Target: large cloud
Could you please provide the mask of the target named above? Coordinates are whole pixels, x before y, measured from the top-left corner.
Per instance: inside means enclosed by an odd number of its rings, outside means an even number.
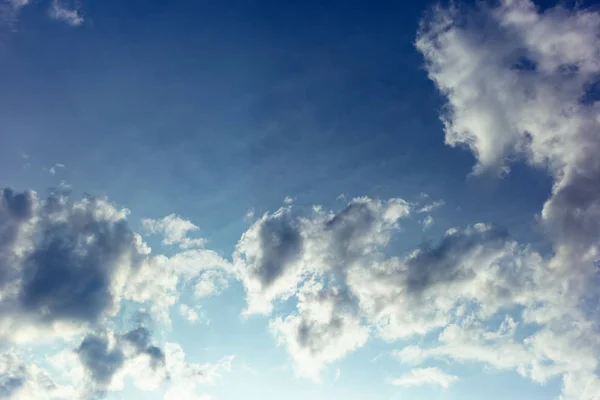
[[[477,158],[476,172],[492,169],[507,171],[511,160],[522,159],[535,166],[545,168],[555,177],[553,192],[542,211],[542,222],[556,241],[557,252],[573,258],[561,260],[570,265],[581,259],[587,264],[597,256],[600,231],[600,164],[598,156],[600,149],[600,108],[594,91],[600,72],[600,13],[586,9],[570,10],[558,6],[540,13],[530,0],[503,0],[496,9],[481,3],[477,8],[437,8],[422,25],[416,44],[425,57],[428,74],[449,101],[443,117],[447,144],[468,146]]]
[[[151,335],[147,328],[141,326],[122,335],[115,335],[110,332],[99,334],[87,334],[77,349],[76,353],[94,392],[102,392],[112,387],[122,388],[122,377],[128,373],[135,375],[137,387],[149,390],[156,389],[161,382],[168,377],[165,362],[165,355],[162,349],[151,344]]]
[[[522,316],[524,322],[543,326],[538,332],[526,338],[524,344],[505,344],[516,350],[515,363],[503,357],[510,349],[487,345],[471,336],[464,342],[458,328],[449,328],[440,335],[441,346],[436,350],[428,350],[424,353],[431,356],[440,354],[459,360],[469,354],[482,355],[474,359],[499,367],[514,368],[533,379],[544,381],[554,374],[562,375],[564,398],[589,399],[598,397],[597,357],[599,353],[596,305],[599,297],[597,271],[592,263],[600,255],[600,160],[600,108],[593,89],[600,75],[600,13],[587,9],[568,10],[559,6],[539,12],[529,0],[503,0],[495,7],[480,2],[476,7],[435,8],[421,27],[415,44],[425,57],[428,74],[449,102],[443,117],[447,144],[468,146],[477,158],[475,174],[488,170],[508,172],[511,160],[522,159],[534,166],[547,169],[554,178],[552,194],[543,207],[540,220],[554,246],[554,255],[545,263],[524,263],[532,284],[526,295],[517,296],[519,280],[510,285],[512,301],[525,306]],[[459,347],[466,342],[473,344],[481,343],[480,352]],[[574,359],[572,354],[594,354],[585,362]]]
[[[350,265],[378,251],[387,244],[393,232],[398,229],[398,220],[408,215],[410,207],[408,203],[401,199],[393,199],[383,201],[367,198],[358,198],[352,200],[344,209],[336,213],[323,211],[320,207],[314,207],[311,214],[305,216],[298,213],[290,206],[285,207],[272,214],[266,214],[255,222],[239,241],[234,254],[234,264],[237,274],[245,285],[248,298],[248,306],[247,313],[271,313],[273,301],[287,298],[295,294],[301,282],[311,275],[320,275],[326,272],[343,271]]]
[[[189,249],[171,256],[150,254],[150,249],[143,241],[140,235],[132,231],[126,219],[129,210],[117,208],[106,199],[88,196],[80,200],[73,199],[65,191],[53,191],[44,199],[39,199],[36,193],[29,191],[17,193],[10,189],[3,189],[0,193],[0,340],[23,341],[39,338],[51,339],[55,335],[63,336],[88,328],[99,328],[120,309],[121,300],[128,299],[148,306],[154,317],[163,322],[168,322],[169,307],[175,303],[184,282],[195,282],[197,296],[206,296],[223,289],[231,264],[213,251],[205,249]]]
[[[398,221],[408,216],[411,206],[403,200],[394,198],[384,201],[367,198],[359,198],[351,200],[345,208],[337,212],[327,212],[316,206],[306,215],[302,215],[290,206],[283,208],[272,214],[266,214],[252,225],[238,243],[234,257],[235,270],[246,287],[248,302],[246,313],[271,313],[274,301],[296,296],[297,313],[275,318],[270,324],[280,344],[285,345],[295,364],[297,374],[317,380],[322,369],[327,363],[334,362],[365,343],[369,335],[369,328],[364,326],[353,294],[346,288],[346,274],[350,267],[358,265],[367,265],[380,255],[381,250],[387,245],[393,233],[399,229]]]
[[[10,188],[0,191],[0,260],[1,264],[0,297],[0,334],[1,338],[30,339],[42,330],[51,331],[74,329],[83,325],[94,325],[116,312],[128,277],[139,269],[149,251],[142,241],[140,236],[131,231],[126,221],[127,210],[116,208],[104,199],[89,197],[74,202],[64,193],[53,192],[45,200],[39,200],[34,192],[15,193]]]
[[[278,338],[280,343],[284,344],[294,361],[297,375],[319,381],[322,368],[328,363],[338,360],[350,352],[365,344],[369,336],[369,328],[363,325],[357,313],[356,307],[348,295],[336,287],[325,288],[321,282],[309,282],[300,289],[298,296],[297,313],[284,317],[279,317],[271,322],[271,327]]]
[[[444,326],[468,307],[482,316],[491,316],[502,307],[509,307],[519,302],[526,303],[532,302],[541,283],[543,263],[540,256],[510,240],[503,230],[489,225],[477,224],[462,230],[450,229],[439,244],[433,247],[426,247],[416,250],[403,259],[395,257],[381,260],[368,266],[358,266],[350,269],[348,275],[348,285],[358,298],[361,308],[383,338],[390,340],[409,337],[416,334],[424,334],[435,328]]]

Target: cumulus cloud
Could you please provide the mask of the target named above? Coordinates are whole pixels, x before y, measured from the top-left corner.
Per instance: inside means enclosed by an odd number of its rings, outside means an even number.
[[[56,335],[67,336],[89,327],[100,327],[119,310],[121,301],[126,299],[146,305],[157,320],[168,322],[169,307],[177,301],[182,285],[190,283],[195,284],[197,296],[206,296],[222,290],[227,284],[226,275],[231,269],[230,263],[213,251],[204,249],[189,249],[171,256],[150,254],[150,249],[143,241],[140,235],[132,231],[126,219],[129,210],[117,208],[106,199],[89,196],[77,201],[63,190],[54,190],[43,200],[33,191],[18,193],[10,189],[3,189],[0,195],[0,338],[12,341],[25,341],[37,338],[50,339]]]
[[[447,361],[478,362],[500,369],[513,369],[532,379],[545,382],[552,377],[563,378],[565,398],[575,398],[596,389],[596,362],[594,356],[579,363],[571,355],[582,351],[598,355],[597,333],[585,310],[580,307],[584,296],[585,278],[568,270],[554,268],[554,258],[545,258],[529,246],[515,242],[504,229],[494,225],[478,223],[463,229],[451,228],[437,244],[426,244],[402,257],[390,257],[384,252],[392,234],[398,231],[398,220],[408,215],[411,207],[399,200],[384,202],[368,199],[357,199],[340,212],[326,212],[319,208],[304,216],[297,215],[291,207],[283,208],[272,214],[266,214],[245,233],[238,244],[234,270],[247,286],[249,310],[271,312],[273,300],[296,298],[296,312],[273,318],[270,325],[279,343],[285,347],[293,360],[296,374],[318,381],[324,367],[363,345],[372,334],[389,341],[423,335],[442,329],[442,333],[429,349],[406,348],[406,352],[416,354],[411,362],[420,363],[432,358],[443,358]],[[472,336],[462,341],[458,328],[476,326],[473,321],[480,321],[479,332],[470,327]],[[511,314],[497,330],[490,328],[503,312]],[[257,299],[268,306],[261,309],[251,307]],[[516,333],[519,322],[529,331]],[[584,380],[589,383],[584,390],[577,384]]]
[[[336,287],[325,288],[321,282],[312,282],[305,285],[300,292],[297,306],[298,312],[284,318],[279,317],[271,322],[271,326],[281,344],[284,344],[295,363],[295,370],[298,375],[319,381],[322,368],[327,364],[341,358],[350,352],[364,345],[369,336],[369,329],[361,324],[361,320],[357,315],[354,305],[346,295]]]
[[[357,298],[363,311],[381,336],[388,340],[409,337],[416,334],[424,334],[432,329],[446,325],[454,313],[458,313],[466,303],[483,315],[493,315],[500,307],[512,305],[516,298],[525,296],[525,292],[530,289],[537,270],[532,267],[541,264],[540,257],[508,239],[505,231],[491,225],[477,224],[462,230],[453,229],[447,232],[442,241],[434,246],[424,246],[403,258],[394,257],[381,260],[367,267],[359,266],[349,269],[347,281],[348,285]]]
[[[454,146],[467,146],[478,160],[473,173],[492,171],[502,174],[509,173],[511,161],[520,160],[547,170],[554,178],[552,193],[541,211],[540,222],[553,244],[554,254],[548,259],[537,262],[521,257],[525,279],[511,279],[505,287],[505,298],[525,306],[521,316],[524,322],[537,324],[543,327],[522,342],[509,347],[523,350],[518,362],[509,363],[510,367],[536,380],[543,380],[555,373],[563,377],[563,398],[595,398],[598,386],[597,366],[594,358],[584,362],[573,359],[572,354],[599,354],[597,319],[594,303],[598,301],[598,275],[593,263],[600,252],[600,198],[599,183],[600,113],[593,89],[600,73],[600,12],[583,8],[572,10],[557,6],[540,12],[530,0],[505,0],[494,6],[484,3],[471,6],[436,7],[422,23],[416,42],[417,49],[424,55],[428,74],[447,100],[447,106],[442,116],[447,144]],[[438,350],[424,353],[431,355],[438,351],[459,360],[469,350],[460,346],[462,336],[456,328],[447,327]],[[504,357],[504,353],[493,351],[488,347],[488,352],[481,351],[480,361],[499,367],[496,357]],[[490,296],[478,297],[480,304],[489,304]],[[529,290],[523,290],[524,281]]]
[[[64,334],[70,330],[86,325],[94,325],[117,311],[128,276],[137,272],[149,250],[138,235],[131,231],[126,221],[127,210],[116,208],[105,199],[89,197],[74,202],[66,193],[52,192],[45,200],[40,200],[34,192],[15,193],[12,189],[3,189],[0,193],[0,260],[2,264],[0,279],[0,337],[18,340],[32,338],[44,331]]]
[[[121,335],[116,335],[111,332],[107,332],[99,334],[87,334],[75,352],[84,371],[84,375],[89,385],[89,390],[94,393],[103,393],[109,390],[119,390],[123,388],[123,378],[128,375],[133,377],[138,388],[145,390],[154,390],[168,377],[165,354],[162,349],[151,344],[151,334],[147,328],[141,326]]]
[[[448,388],[453,383],[458,380],[458,377],[448,374],[436,367],[432,367],[428,368],[419,368],[413,369],[409,372],[399,377],[389,381],[392,385],[409,387],[412,386],[433,385],[437,385],[443,388]]]
[[[138,303],[149,304],[151,312],[155,319],[166,324],[170,323],[169,314],[170,307],[176,303],[182,290],[189,285],[194,285],[194,294],[199,298],[217,294],[228,286],[228,279],[231,269],[231,263],[215,252],[207,249],[188,249],[170,256],[159,254],[147,258],[135,275],[131,276],[125,289],[125,297]]]
[[[127,378],[131,379],[136,388],[143,391],[153,391],[162,386],[166,386],[166,391],[172,396],[177,393],[184,398],[195,398],[198,385],[210,385],[222,378],[223,374],[230,371],[234,356],[225,356],[212,363],[186,363],[184,351],[179,344],[168,342],[161,347],[152,344],[151,334],[147,328],[141,326],[122,334],[106,331],[99,333],[88,334],[74,351],[64,350],[48,359],[52,365],[65,376],[79,384],[73,391],[83,398],[91,398],[123,390]]]
[[[271,327],[280,344],[285,346],[294,361],[296,374],[318,381],[323,367],[364,344],[369,337],[369,328],[364,326],[352,293],[347,290],[345,274],[351,266],[370,263],[388,243],[393,232],[399,229],[398,221],[408,216],[411,207],[402,199],[392,199],[384,201],[367,198],[357,198],[349,202],[346,207],[337,212],[327,212],[318,207],[313,207],[312,212],[306,215],[299,214],[289,205],[272,214],[266,214],[254,223],[238,242],[234,256],[235,273],[245,285],[248,304],[246,314],[259,313],[270,314],[275,301],[296,297],[298,310],[290,315],[277,317],[271,321]]]
[[[84,19],[78,7],[77,2],[73,1],[71,5],[67,5],[65,0],[52,0],[49,12],[50,17],[54,19],[75,27],[79,26],[84,23]]]
[[[600,45],[597,39],[600,31],[600,12],[584,9],[570,10],[559,6],[539,12],[530,0],[504,0],[495,8],[482,4],[475,8],[437,8],[422,25],[415,44],[425,57],[428,74],[449,102],[443,117],[447,143],[453,146],[464,145],[471,149],[477,159],[475,172],[490,170],[508,171],[511,160],[522,159],[535,166],[547,169],[555,178],[553,190],[541,213],[542,222],[556,242],[556,251],[567,257],[562,262],[571,264],[583,256],[586,263],[598,255],[598,238],[600,234],[600,190],[595,182],[600,181],[600,162],[598,158],[600,147],[600,121],[598,103],[594,97],[593,88],[600,73]]]
[[[234,268],[237,275],[244,284],[247,292],[248,306],[246,313],[271,313],[273,301],[288,298],[296,293],[299,286],[309,275],[320,274],[327,271],[343,270],[351,264],[386,245],[393,231],[398,230],[398,220],[407,216],[410,208],[407,202],[398,198],[383,201],[366,198],[358,198],[353,200],[342,210],[336,213],[326,212],[319,208],[313,208],[313,212],[307,216],[298,215],[291,206],[284,207],[272,214],[267,213],[257,220],[242,236],[236,247],[234,254]]]

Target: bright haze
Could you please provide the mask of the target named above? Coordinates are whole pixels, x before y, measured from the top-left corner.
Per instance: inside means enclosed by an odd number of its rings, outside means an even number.
[[[538,2],[522,0],[427,2],[332,1],[0,0],[0,399],[329,400],[475,400],[600,400],[600,6],[590,1]]]

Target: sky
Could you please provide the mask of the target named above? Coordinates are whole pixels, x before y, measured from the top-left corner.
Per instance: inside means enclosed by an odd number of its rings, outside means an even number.
[[[535,2],[528,0],[414,2],[318,1],[0,0],[0,398],[14,399],[317,400],[334,398],[386,400],[519,399],[600,400],[600,8],[593,1]]]

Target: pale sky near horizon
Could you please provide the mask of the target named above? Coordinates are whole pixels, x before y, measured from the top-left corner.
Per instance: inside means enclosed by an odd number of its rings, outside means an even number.
[[[600,12],[596,3],[517,0],[433,2],[303,1],[232,1],[0,0],[0,398],[16,399],[313,400],[530,399],[600,400],[600,91]]]

